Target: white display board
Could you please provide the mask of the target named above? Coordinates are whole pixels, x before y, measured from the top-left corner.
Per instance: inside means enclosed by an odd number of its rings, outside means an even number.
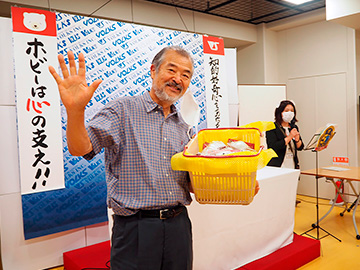
[[[207,269],[218,270],[222,270],[235,269],[252,261],[263,257],[291,243],[293,238],[296,192],[300,170],[271,167],[266,167],[256,172],[260,188],[259,192],[254,198],[253,202],[248,205],[222,205],[200,204],[195,201],[188,208],[193,230],[193,239],[194,259],[193,270],[199,270]],[[286,196],[283,194],[286,189]]]
[[[280,101],[286,99],[286,85],[238,85],[239,107],[239,126],[246,124],[258,121],[274,121],[274,112]]]

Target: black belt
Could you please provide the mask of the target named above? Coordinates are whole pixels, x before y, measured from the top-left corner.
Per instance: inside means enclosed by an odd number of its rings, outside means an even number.
[[[178,206],[171,208],[155,210],[139,210],[137,213],[138,216],[142,218],[153,218],[166,219],[173,218],[180,214],[184,209],[185,207],[182,205],[178,205]]]

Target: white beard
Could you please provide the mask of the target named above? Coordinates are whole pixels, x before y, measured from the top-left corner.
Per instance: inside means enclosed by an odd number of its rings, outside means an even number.
[[[181,90],[180,94],[177,96],[173,97],[167,94],[166,91],[159,88],[155,86],[153,86],[154,92],[158,99],[164,102],[174,104],[181,96],[181,94],[183,90]],[[166,86],[165,84],[164,89]]]

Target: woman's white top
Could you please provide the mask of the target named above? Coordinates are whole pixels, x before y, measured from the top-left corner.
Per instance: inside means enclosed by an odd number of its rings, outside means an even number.
[[[286,147],[286,151],[285,156],[283,162],[281,166],[283,168],[288,168],[295,169],[294,156],[290,148],[290,143],[293,150],[294,148],[295,150],[295,145],[293,141],[294,140],[291,140]],[[285,134],[288,136],[290,134],[289,127],[282,127],[285,129]]]

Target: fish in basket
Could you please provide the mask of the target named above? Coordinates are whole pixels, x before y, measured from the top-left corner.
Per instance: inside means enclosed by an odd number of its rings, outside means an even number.
[[[197,201],[202,204],[235,204],[246,205],[251,203],[255,195],[256,177],[257,170],[263,168],[272,158],[277,156],[275,152],[271,149],[264,150],[260,143],[260,138],[262,130],[256,127],[249,127],[250,124],[245,127],[206,129],[200,130],[196,136],[190,141],[183,151],[174,155],[171,160],[172,170],[189,171],[192,187]],[[248,150],[215,156],[201,155],[202,150],[208,143],[213,141],[222,142],[226,144],[230,141],[243,141],[253,149]],[[274,128],[273,122],[259,122],[261,127],[267,130]]]

